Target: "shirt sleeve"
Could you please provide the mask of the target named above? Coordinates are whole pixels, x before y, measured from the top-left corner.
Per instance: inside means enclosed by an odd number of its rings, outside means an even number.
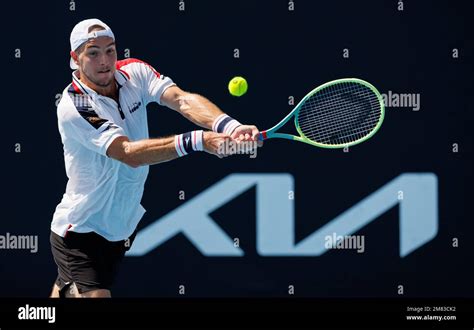
[[[172,80],[172,79],[159,73],[157,70],[147,63],[137,59],[129,59],[125,61],[120,61],[124,64],[120,64],[120,68],[130,74],[134,79],[138,79],[143,92],[145,101],[147,104],[151,102],[156,102],[162,106],[161,97],[165,90],[170,87],[176,85]]]
[[[171,86],[175,85],[171,78],[164,76],[159,73],[152,67],[148,65],[144,65],[146,72],[146,88],[148,93],[147,98],[148,98],[147,103],[156,102],[161,105],[161,97],[165,90]]]
[[[61,133],[65,139],[72,139],[78,142],[85,147],[102,155],[106,156],[107,149],[110,145],[118,136],[127,136],[122,128],[109,120],[101,118],[91,109],[87,109],[87,110],[74,108],[74,109],[69,108],[59,116],[59,123]]]

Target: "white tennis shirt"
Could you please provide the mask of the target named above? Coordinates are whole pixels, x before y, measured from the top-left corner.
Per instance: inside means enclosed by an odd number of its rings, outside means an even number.
[[[175,84],[171,79],[160,74],[146,63],[135,59],[117,61],[115,78],[119,91],[119,104],[112,99],[98,94],[81,82],[78,78],[78,71],[73,72],[73,81],[63,92],[57,108],[58,125],[63,145],[66,171],[68,179],[66,190],[54,213],[50,229],[57,234],[64,237],[67,231],[82,232],[95,232],[110,241],[116,241],[126,239],[132,234],[146,210],[140,205],[145,183],[148,174],[149,166],[131,167],[106,155],[107,149],[114,139],[120,136],[126,136],[132,141],[149,138],[146,105],[151,102],[159,102],[164,91]]]

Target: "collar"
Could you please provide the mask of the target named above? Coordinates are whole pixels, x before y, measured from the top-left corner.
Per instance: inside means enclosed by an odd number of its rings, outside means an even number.
[[[75,70],[72,74],[72,86],[74,90],[77,94],[82,94],[90,96],[94,98],[100,96],[97,92],[87,86],[79,80],[79,71]],[[114,77],[119,89],[130,79],[129,75],[125,72],[117,68],[114,74]]]

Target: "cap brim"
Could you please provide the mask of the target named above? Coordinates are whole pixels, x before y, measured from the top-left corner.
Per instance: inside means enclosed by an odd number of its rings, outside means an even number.
[[[74,61],[72,57],[70,59],[70,68],[74,70],[78,69],[78,67]]]

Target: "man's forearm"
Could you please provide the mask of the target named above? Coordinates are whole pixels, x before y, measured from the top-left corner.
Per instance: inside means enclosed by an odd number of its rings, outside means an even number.
[[[160,138],[148,139],[131,142],[129,141],[125,142],[125,152],[129,161],[130,165],[135,167],[143,165],[150,165],[168,161],[178,158],[178,155],[175,148],[175,136]]]
[[[212,125],[217,117],[223,113],[217,106],[207,99],[201,95],[189,93],[179,98],[179,112],[189,120],[199,126],[208,129],[212,129]]]
[[[169,137],[150,139],[146,139],[132,142],[125,136],[117,137],[108,148],[107,155],[132,167],[138,167],[144,165],[150,165],[165,162],[198,151],[204,151],[220,158],[226,156],[222,151],[221,146],[229,137],[224,134],[206,131],[198,130]]]

